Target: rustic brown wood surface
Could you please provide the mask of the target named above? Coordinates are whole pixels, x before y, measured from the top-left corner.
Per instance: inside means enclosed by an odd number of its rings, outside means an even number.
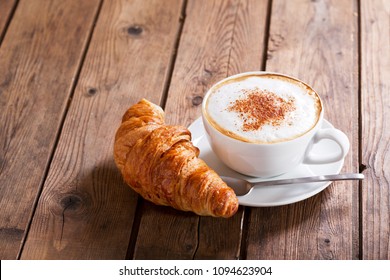
[[[0,162],[0,207],[1,211],[0,220],[0,258],[16,258],[25,235],[35,206],[34,202],[38,197],[56,140],[81,61],[97,9],[98,2],[89,1],[82,4],[72,1],[55,5],[43,0],[21,2],[18,6],[8,28],[0,49],[0,145],[1,149]]]
[[[390,125],[389,121],[390,115],[390,44],[388,35],[390,31],[390,1],[363,1],[361,9],[361,66],[362,130],[361,134],[362,148],[362,167],[366,168],[367,179],[363,182],[362,197],[362,251],[364,259],[390,259],[390,191],[389,187],[390,177]]]
[[[0,259],[390,259],[390,168],[389,164],[390,60],[389,32],[390,2],[383,0],[366,1],[282,0],[127,0],[109,1],[99,0],[79,1],[9,0],[0,2]],[[238,213],[230,219],[203,217],[150,203],[141,198],[124,183],[114,163],[112,154],[114,135],[124,112],[128,107],[144,97],[165,108],[167,123],[188,126],[201,115],[200,105],[208,88],[220,79],[233,74],[253,70],[262,70],[282,72],[304,80],[315,88],[325,101],[325,118],[348,135],[351,147],[341,172],[363,171],[367,178],[361,183],[348,181],[335,183],[315,196],[291,205],[258,208],[240,206]]]

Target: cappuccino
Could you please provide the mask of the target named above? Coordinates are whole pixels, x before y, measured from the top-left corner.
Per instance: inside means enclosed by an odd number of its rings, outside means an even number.
[[[265,73],[263,74],[253,74],[235,77],[224,81],[214,86],[211,90],[206,101],[205,110],[205,116],[215,129],[228,136],[245,142],[256,143],[274,143],[291,140],[300,136],[311,130],[318,123],[322,111],[322,107],[320,99],[316,93],[307,85],[295,79],[282,75]]]

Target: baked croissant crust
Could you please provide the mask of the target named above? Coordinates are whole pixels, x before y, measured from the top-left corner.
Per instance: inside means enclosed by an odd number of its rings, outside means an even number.
[[[203,215],[228,218],[235,214],[238,208],[238,200],[233,190],[225,184],[222,180],[202,159],[198,158],[199,149],[192,144],[189,130],[181,126],[173,126],[164,124],[164,112],[160,107],[146,100],[142,100],[128,109],[122,119],[122,123],[116,133],[114,147],[114,158],[117,166],[121,172],[125,182],[144,198],[156,204],[168,206],[185,211],[191,211],[199,215]]]

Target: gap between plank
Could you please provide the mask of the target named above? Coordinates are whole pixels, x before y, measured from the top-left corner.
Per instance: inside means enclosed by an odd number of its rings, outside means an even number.
[[[265,71],[266,69],[267,58],[269,37],[270,35],[271,16],[272,12],[272,7],[273,3],[272,0],[270,0],[268,1],[267,12],[267,16],[266,20],[265,29],[263,40],[263,50],[261,68],[260,70]]]
[[[196,258],[196,256],[199,248],[200,242],[200,237],[201,231],[200,227],[201,223],[200,220],[200,216],[198,216],[197,219],[197,241],[192,258],[194,261]]]
[[[361,33],[362,29],[361,18],[361,0],[357,0],[357,38],[358,42],[357,46],[358,50],[358,57],[357,61],[358,65],[358,123],[358,152],[359,172],[362,172],[363,161],[362,140],[362,134],[363,136],[362,126],[363,122],[362,117],[362,93],[361,89],[362,81],[361,82],[362,74],[362,54]],[[358,259],[363,259],[363,204],[363,181],[359,181],[358,194],[358,248]]]
[[[186,16],[186,14],[187,0],[183,0],[182,5],[179,21],[179,24],[177,32],[175,38],[175,42],[172,51],[171,55],[171,59],[169,62],[167,72],[167,77],[164,85],[163,92],[161,99],[160,105],[164,110],[165,108],[168,97],[169,90],[173,74],[175,62],[176,62],[177,54],[180,43],[182,33]]]
[[[77,68],[74,81],[71,87],[69,96],[63,113],[55,140],[52,148],[50,152],[49,156],[39,188],[35,199],[33,204],[32,211],[30,215],[29,219],[21,244],[17,257],[18,261],[20,259],[30,230],[31,226],[43,189],[44,184],[48,175],[53,158],[62,132],[66,116],[67,116],[74,93],[79,80],[80,75],[91,41],[96,25],[98,19],[101,11],[104,0],[100,0],[97,10],[92,23],[90,32],[88,35],[86,43],[83,51],[81,57],[79,64]]]
[[[141,222],[141,217],[142,217],[141,213],[143,212],[144,199],[139,195],[138,196],[137,203],[134,216],[133,223],[127,250],[125,258],[127,260],[133,260],[134,258],[135,248]]]
[[[251,222],[250,216],[251,212],[251,208],[243,206],[243,210],[241,218],[240,229],[240,241],[241,239],[240,245],[237,251],[236,258],[239,260],[246,260],[247,258],[247,253],[248,233],[248,228],[250,228],[250,220]]]
[[[19,0],[16,0],[12,8],[8,18],[5,25],[2,33],[0,33],[0,48],[7,32],[12,19],[14,15],[16,10],[19,3]]]

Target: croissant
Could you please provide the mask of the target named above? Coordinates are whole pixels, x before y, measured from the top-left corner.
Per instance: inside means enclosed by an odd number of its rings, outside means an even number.
[[[199,156],[199,149],[192,144],[190,131],[182,126],[172,126],[164,124],[164,113],[161,107],[143,99],[128,109],[123,116],[122,122],[115,135],[114,156],[115,162],[122,175],[125,182],[144,198],[158,205],[170,206],[176,209],[193,212],[197,214],[218,217],[230,217],[235,214],[238,208],[238,200],[233,190],[225,184],[222,180]]]

